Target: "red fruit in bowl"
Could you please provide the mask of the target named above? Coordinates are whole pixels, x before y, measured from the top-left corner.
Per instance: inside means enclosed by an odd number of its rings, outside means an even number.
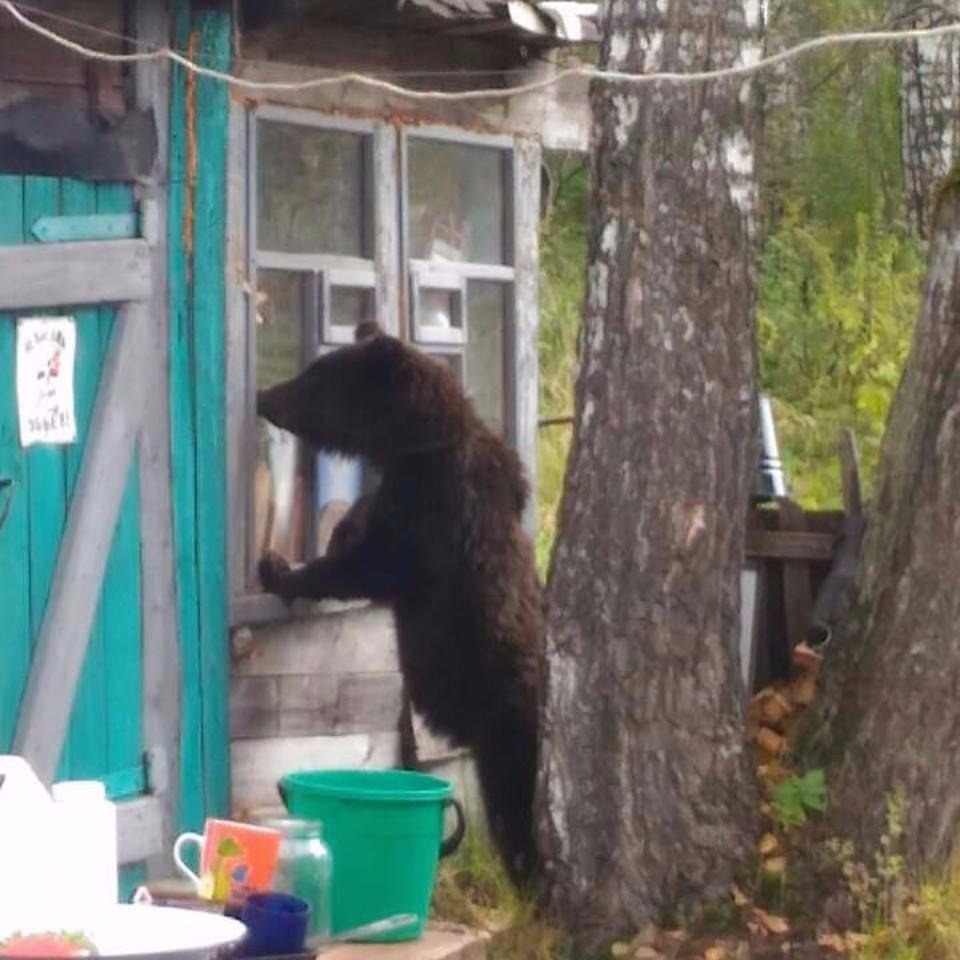
[[[92,945],[82,935],[43,933],[39,934],[15,935],[0,944],[0,957],[59,958],[74,958],[94,956],[96,952]]]

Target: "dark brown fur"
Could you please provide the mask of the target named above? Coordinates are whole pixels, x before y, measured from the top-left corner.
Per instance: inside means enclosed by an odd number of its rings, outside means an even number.
[[[320,358],[298,377],[258,394],[258,414],[321,449],[362,456],[378,468],[383,478],[377,491],[347,518],[330,554],[294,571],[277,555],[266,555],[259,565],[264,588],[287,598],[366,597],[390,603],[395,613],[401,665],[410,699],[434,730],[473,750],[493,836],[515,879],[528,877],[535,861],[532,812],[537,756],[543,625],[541,593],[530,544],[520,524],[529,491],[518,456],[483,424],[446,368],[420,352],[378,332],[364,341]]]

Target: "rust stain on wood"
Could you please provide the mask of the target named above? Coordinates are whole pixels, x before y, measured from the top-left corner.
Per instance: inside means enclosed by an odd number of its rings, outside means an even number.
[[[185,108],[186,136],[186,180],[184,198],[185,209],[182,224],[184,249],[187,257],[188,281],[192,277],[192,267],[194,210],[194,197],[198,165],[196,131],[196,75],[190,71],[186,72],[186,101]],[[197,33],[195,28],[191,32],[188,44],[187,55],[191,61],[196,61]]]

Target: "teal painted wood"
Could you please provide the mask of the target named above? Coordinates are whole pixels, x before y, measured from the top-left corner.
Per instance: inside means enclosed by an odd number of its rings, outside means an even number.
[[[129,474],[102,590],[100,615],[103,621],[105,667],[103,685],[108,706],[106,772],[139,765],[146,745],[143,741],[143,687],[142,624],[138,465],[135,457]],[[131,189],[127,185],[101,184],[96,187],[98,213],[132,215],[134,203]],[[116,310],[104,306],[101,310],[101,343],[104,357],[117,323]]]
[[[189,289],[190,265],[185,235],[187,192],[187,78],[181,66],[173,65],[171,76],[171,97],[169,131],[168,268],[170,311],[170,387],[172,498],[179,629],[182,666],[182,729],[181,733],[179,827],[183,830],[200,830],[205,814],[201,697],[199,607],[196,543],[195,458],[195,431]],[[174,42],[178,50],[187,50],[191,26],[188,0],[174,0]]]
[[[11,745],[30,656],[29,531],[29,520],[26,459],[20,446],[15,390],[16,335],[14,317],[8,313],[0,313],[0,476],[14,481],[6,494],[0,491],[0,510],[7,496],[11,497],[0,532],[0,609],[3,613],[0,640],[0,752],[8,752]],[[22,177],[0,176],[0,245],[19,244],[23,239],[24,187]]]
[[[121,903],[130,902],[138,887],[147,882],[147,876],[145,864],[134,864],[121,869],[119,876],[119,894]]]
[[[61,216],[42,217],[33,223],[30,233],[35,240],[45,243],[73,241],[131,238],[137,236],[137,219],[135,213],[97,214],[74,214],[66,212]],[[96,189],[90,184],[81,184],[91,190]],[[66,181],[64,185],[65,190],[68,183],[78,183],[78,181]],[[68,211],[65,203],[64,210]]]
[[[5,615],[0,650],[0,751],[10,747],[34,638],[42,617],[65,523],[67,507],[78,474],[98,388],[101,368],[114,323],[115,308],[75,308],[66,306],[37,313],[71,315],[77,320],[77,354],[75,368],[75,401],[79,437],[73,445],[20,449],[15,396],[15,318],[8,313],[0,324],[0,477],[13,476],[16,491],[0,536],[0,606]],[[58,777],[104,778],[115,770],[128,769],[142,763],[142,641],[140,600],[139,477],[131,471],[108,565],[100,606],[95,619]],[[129,218],[136,207],[130,185],[93,185],[76,180],[0,177],[0,243],[30,243],[30,226],[43,217],[103,215]]]
[[[74,778],[106,778],[114,771],[138,763],[142,754],[142,670],[137,477],[132,473],[127,485],[81,679],[71,717],[70,729],[58,776]],[[116,312],[112,306],[74,312],[78,322],[78,351],[76,371],[76,396],[79,442],[66,450],[68,495],[73,491],[99,383],[99,375],[113,331]],[[66,180],[62,187],[64,213],[81,215],[91,212],[129,217],[134,203],[131,189],[125,185],[97,185]]]
[[[144,794],[147,788],[147,779],[144,765],[142,761],[139,765],[134,766],[112,772],[101,778],[105,785],[108,798],[114,801],[131,798]]]
[[[224,83],[200,77],[196,87],[196,141],[198,172],[195,192],[193,298],[197,442],[197,519],[202,692],[203,756],[208,812],[223,814],[229,811],[230,793],[228,698],[229,687],[227,570],[226,397],[225,276],[227,165],[229,93]],[[204,10],[196,12],[197,50],[203,62],[217,70],[226,71],[230,66],[232,31],[229,12]]]
[[[28,479],[31,637],[36,637],[47,601],[66,513],[65,457],[62,446],[34,445],[26,452]],[[60,182],[54,178],[32,177],[24,181],[23,233],[25,243],[34,242],[28,233],[30,225],[42,216],[60,215]]]
[[[69,731],[58,775],[62,778],[85,778],[101,776],[108,771],[105,728],[109,707],[106,700],[105,665],[102,607],[92,625],[86,660],[72,711]],[[100,313],[94,308],[73,310],[77,323],[77,351],[74,375],[77,442],[64,449],[66,465],[66,489],[68,500],[72,496],[94,407],[103,355]],[[79,219],[96,212],[96,189],[94,185],[77,180],[64,180],[61,186],[62,212],[71,219]]]

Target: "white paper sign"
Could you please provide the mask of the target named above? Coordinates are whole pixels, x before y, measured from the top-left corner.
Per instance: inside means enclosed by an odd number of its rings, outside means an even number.
[[[74,406],[74,367],[76,347],[75,321],[72,317],[21,318],[17,325],[17,395],[21,445],[25,447],[36,443],[67,444],[76,440],[76,426]]]

